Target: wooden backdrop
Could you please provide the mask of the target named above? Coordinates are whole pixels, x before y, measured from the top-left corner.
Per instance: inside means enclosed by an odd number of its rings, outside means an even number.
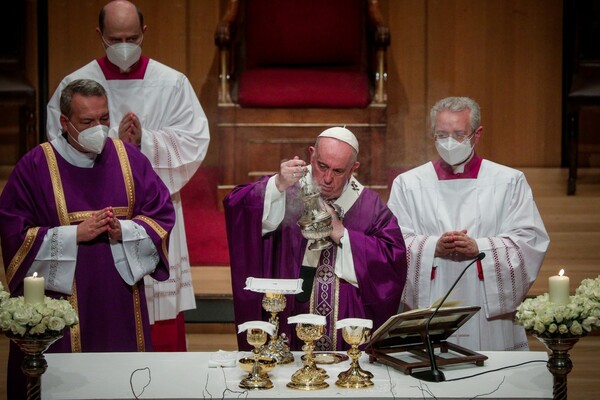
[[[428,112],[432,104],[441,97],[452,95],[469,95],[481,103],[484,135],[479,147],[481,154],[495,161],[516,167],[559,167],[561,159],[561,116],[562,0],[380,0],[383,13],[391,30],[392,42],[388,59],[389,104],[386,155],[390,166],[418,165],[436,156],[428,132]],[[213,39],[214,31],[224,5],[224,0],[137,0],[136,4],[142,9],[148,27],[143,44],[143,53],[185,73],[194,87],[211,124],[213,134],[206,165],[218,165],[218,138],[216,134],[216,54]],[[51,94],[63,76],[102,54],[103,50],[96,32],[98,11],[106,0],[50,0],[48,5],[49,19],[49,85]]]

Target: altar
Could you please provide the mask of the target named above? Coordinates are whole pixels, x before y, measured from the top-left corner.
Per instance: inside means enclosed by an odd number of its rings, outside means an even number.
[[[412,399],[419,398],[456,399],[482,397],[489,399],[552,399],[552,376],[546,367],[547,354],[543,352],[481,352],[488,357],[483,366],[465,365],[450,366],[443,369],[447,381],[438,383],[420,381],[393,368],[379,363],[370,363],[364,353],[360,361],[362,367],[374,374],[374,387],[362,389],[344,389],[335,386],[337,375],[349,367],[348,361],[333,364],[319,365],[327,371],[329,388],[311,391],[294,390],[286,387],[292,374],[302,366],[301,353],[294,352],[295,362],[277,366],[270,374],[274,389],[244,391],[237,386],[245,374],[238,366],[226,367],[209,367],[209,361],[214,353],[206,352],[188,352],[184,353],[99,353],[45,354],[49,366],[42,378],[42,399],[168,399],[277,398],[294,399],[343,397],[347,399],[385,398]],[[463,380],[451,380],[535,360],[541,361],[492,372]],[[246,356],[247,352],[238,352],[236,359]]]

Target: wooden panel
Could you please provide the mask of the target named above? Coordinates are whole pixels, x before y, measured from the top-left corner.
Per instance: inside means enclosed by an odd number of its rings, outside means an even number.
[[[388,125],[386,147],[386,157],[389,165],[393,166],[418,165],[428,160],[430,141],[426,140],[426,121],[428,113],[426,97],[427,83],[426,57],[427,39],[425,34],[427,2],[422,0],[411,0],[393,1],[382,2],[382,11],[390,28],[391,44],[388,54]]]
[[[219,137],[216,126],[218,77],[217,66],[217,54],[214,42],[214,33],[219,16],[219,1],[215,0],[187,0],[188,8],[186,23],[188,35],[187,64],[186,73],[198,97],[208,119],[211,136],[210,148],[202,165],[209,166],[217,166],[219,162]]]
[[[482,123],[485,128],[483,138],[479,146],[481,154],[498,162],[514,166],[556,166],[560,156],[561,130],[561,45],[561,23],[562,1],[520,1],[490,0],[483,2],[430,0],[428,4],[427,29],[427,41],[428,101],[430,105],[440,98],[451,95],[465,95],[477,99],[482,108]]]

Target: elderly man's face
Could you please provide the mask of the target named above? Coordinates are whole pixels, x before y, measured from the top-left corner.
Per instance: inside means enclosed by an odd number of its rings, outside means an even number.
[[[352,174],[359,166],[359,162],[355,161],[354,151],[352,147],[346,143],[336,139],[323,137],[319,139],[316,147],[310,147],[312,173],[314,183],[319,186],[320,192],[323,198],[330,200],[337,199],[341,194],[345,186]]]

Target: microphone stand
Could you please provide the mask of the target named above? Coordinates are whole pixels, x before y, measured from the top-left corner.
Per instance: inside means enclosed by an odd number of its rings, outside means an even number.
[[[426,321],[425,328],[425,336],[426,342],[425,342],[430,362],[431,368],[430,370],[416,371],[410,375],[418,379],[430,382],[441,382],[445,381],[445,377],[442,371],[438,369],[433,347],[430,337],[429,326],[431,321],[464,274],[468,268],[476,262],[481,260],[485,257],[485,253],[481,252],[477,256],[473,261],[466,266],[433,312]]]

